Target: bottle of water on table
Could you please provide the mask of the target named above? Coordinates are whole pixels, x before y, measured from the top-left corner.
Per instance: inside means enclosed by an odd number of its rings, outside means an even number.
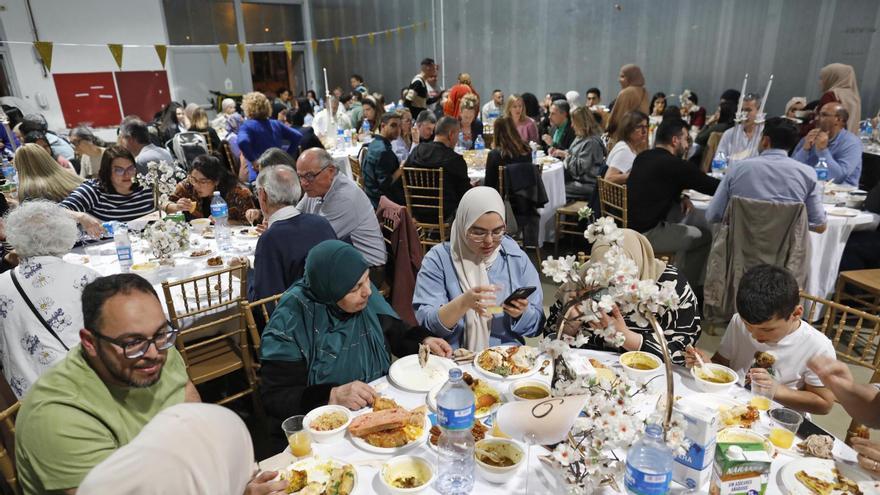
[[[370,123],[365,117],[361,129],[362,137],[361,141],[366,144],[372,142],[371,127]]]
[[[720,177],[720,176],[724,174],[727,167],[728,160],[724,153],[719,151],[714,155],[711,165],[713,175]]]
[[[825,191],[825,186],[828,179],[829,172],[827,163],[824,157],[820,157],[817,163],[815,168],[817,177],[817,186],[819,187],[820,197],[824,197]]]
[[[340,151],[344,151],[348,146],[346,142],[347,141],[350,141],[350,135],[346,141],[346,139],[344,130],[340,126],[336,131],[337,138],[336,139],[336,149]]]
[[[214,191],[210,207],[215,226],[214,231],[217,244],[220,251],[227,251],[231,250],[231,234],[228,222],[228,208],[227,204],[221,196],[219,191]]]
[[[123,272],[128,272],[133,263],[132,252],[132,246],[127,225],[123,223],[114,223],[112,230],[117,257],[119,263]]]
[[[458,139],[454,149],[455,152],[460,154],[465,150],[464,143],[464,134],[463,132],[459,132]]]
[[[474,421],[475,406],[473,393],[462,379],[462,371],[458,368],[454,368],[449,371],[449,379],[437,395],[438,423],[441,429],[441,434],[438,440],[438,475],[435,488],[444,495],[461,495],[471,493],[474,483],[474,441],[471,431]]]
[[[477,136],[476,140],[474,142],[474,149],[478,151],[482,151],[485,150],[485,143],[482,136],[480,135],[481,136]]]
[[[672,477],[673,457],[672,450],[664,443],[662,426],[651,424],[646,427],[645,435],[633,445],[627,453],[625,477],[624,481],[626,493],[630,495],[659,495],[668,493]]]

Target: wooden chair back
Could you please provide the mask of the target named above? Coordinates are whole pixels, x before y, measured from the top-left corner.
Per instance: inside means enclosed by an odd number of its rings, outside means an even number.
[[[619,185],[601,178],[597,178],[599,195],[600,201],[601,215],[613,217],[621,228],[627,228],[628,220],[628,212],[627,190],[626,185]]]
[[[205,131],[196,131],[204,137],[208,154],[210,154],[214,151],[212,145],[211,136],[209,132]],[[217,150],[218,152],[221,150]]]
[[[255,357],[254,365],[255,369],[259,367],[259,357],[260,353],[261,333],[260,323],[264,325],[268,323],[277,303],[284,293],[281,293],[250,302],[243,300],[240,302],[242,315],[245,319],[252,349]],[[258,322],[255,313],[260,316],[261,322]]]
[[[3,440],[0,444],[0,469],[8,491],[15,494],[21,494],[21,488],[18,482],[14,456],[15,430],[15,421],[21,405],[21,402],[16,402],[1,412],[0,413],[0,432]]]
[[[363,190],[363,177],[362,173],[361,162],[357,157],[349,156],[348,158],[352,177],[356,184]]]
[[[229,169],[235,177],[238,177],[239,171],[237,168],[239,162],[233,154],[231,150],[230,142],[224,140],[222,143],[222,153],[226,160]]]
[[[224,404],[250,394],[255,401],[256,377],[247,335],[245,320],[239,305],[246,298],[247,284],[247,265],[239,265],[172,282],[164,281],[162,285],[171,324],[181,331],[175,344],[186,365],[189,376],[195,386],[240,370],[244,372],[247,384],[244,389],[228,395],[217,403]],[[177,308],[174,297],[178,293],[182,302],[182,308]],[[234,289],[237,285],[238,294]]]
[[[444,185],[443,170],[439,168],[435,169],[404,167],[402,177],[407,209],[417,225],[421,230],[420,239],[424,252],[434,245],[447,241],[450,225],[444,218],[444,208],[443,189]]]
[[[809,322],[813,322],[817,320],[820,304],[824,312],[819,326],[813,325],[831,340],[837,353],[839,359],[877,371],[880,367],[880,355],[877,351],[878,341],[880,341],[880,316],[867,313],[839,303],[801,292],[800,296],[804,305],[809,307],[803,319]]]
[[[709,137],[706,148],[703,152],[701,160],[701,170],[705,173],[709,173],[711,168],[711,164],[718,147],[720,140],[723,135],[723,132],[712,132]]]

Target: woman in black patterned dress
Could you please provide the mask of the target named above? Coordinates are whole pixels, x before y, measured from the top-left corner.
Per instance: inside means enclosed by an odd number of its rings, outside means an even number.
[[[685,348],[690,345],[695,345],[701,333],[701,317],[697,299],[685,276],[675,267],[655,258],[650,242],[642,235],[632,229],[623,229],[623,239],[619,242],[623,250],[638,266],[640,280],[654,280],[658,282],[675,282],[675,289],[681,301],[678,309],[668,310],[662,315],[655,315],[666,337],[667,344],[673,363],[684,364]],[[623,314],[616,308],[609,317],[613,320],[618,331],[624,334],[625,341],[622,347],[615,347],[591,331],[588,323],[577,321],[563,323],[563,331],[569,335],[575,335],[584,330],[589,340],[582,348],[619,352],[639,350],[662,357],[662,351],[650,325],[641,326],[628,316]],[[563,302],[558,300],[550,309],[544,331],[546,335],[555,335]],[[592,259],[602,259],[611,248],[607,243],[598,243],[593,247]]]

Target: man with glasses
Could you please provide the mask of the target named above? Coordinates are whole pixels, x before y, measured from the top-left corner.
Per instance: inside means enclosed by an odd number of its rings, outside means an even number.
[[[384,195],[397,204],[405,204],[405,199],[401,179],[402,171],[399,160],[392,148],[392,142],[400,136],[401,117],[395,113],[384,113],[381,118],[379,132],[368,146],[362,167],[364,189],[374,208],[378,207],[380,197]]]
[[[150,142],[150,137],[147,124],[140,120],[129,120],[120,127],[119,134],[119,144],[131,152],[135,159],[139,173],[147,173],[147,163],[164,161],[169,164],[173,164],[173,159],[169,151],[164,148],[155,145]]]
[[[71,348],[65,359],[39,378],[24,399],[17,419],[16,458],[19,478],[25,493],[74,492],[89,470],[135,437],[144,425],[163,409],[178,403],[200,401],[198,393],[188,378],[184,362],[174,346],[178,331],[169,324],[156,293],[148,281],[135,274],[119,274],[96,279],[84,288],[82,298],[83,322],[79,344]]]
[[[300,212],[320,215],[328,220],[336,233],[337,238],[351,243],[364,257],[371,267],[371,276],[377,276],[386,262],[385,242],[375,212],[367,195],[347,176],[339,173],[334,164],[332,156],[324,149],[313,148],[303,152],[296,163],[296,170],[302,189],[306,194],[296,207]]]
[[[830,102],[821,107],[818,119],[818,127],[810,131],[800,142],[795,149],[792,158],[815,168],[820,158],[824,158],[828,168],[828,180],[838,184],[844,184],[858,187],[860,178],[862,166],[862,145],[860,139],[846,128],[849,115],[848,111],[839,102]]]

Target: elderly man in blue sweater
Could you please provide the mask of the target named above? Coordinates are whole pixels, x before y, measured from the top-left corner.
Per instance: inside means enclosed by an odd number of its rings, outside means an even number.
[[[292,167],[285,165],[276,165],[262,169],[256,180],[256,189],[263,217],[267,220],[267,228],[261,236],[256,246],[253,282],[249,290],[249,300],[253,301],[283,292],[302,277],[306,258],[311,248],[324,240],[336,239],[336,235],[329,221],[318,215],[302,213],[295,207],[302,197],[302,191],[296,171]]]
[[[824,158],[828,167],[828,179],[834,183],[858,186],[862,167],[862,146],[858,137],[846,129],[849,113],[839,102],[830,102],[821,107],[818,119],[818,127],[810,131],[799,143],[791,158],[811,166],[815,167],[820,158]]]

